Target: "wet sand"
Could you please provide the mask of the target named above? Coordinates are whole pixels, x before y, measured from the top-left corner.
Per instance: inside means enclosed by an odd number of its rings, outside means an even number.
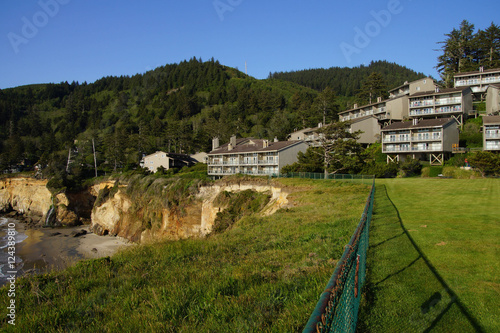
[[[18,264],[18,275],[42,273],[55,269],[57,270],[65,268],[81,260],[95,258],[110,256],[125,247],[133,246],[134,244],[118,237],[108,236],[99,236],[91,233],[88,226],[83,226],[68,228],[55,228],[23,229],[28,227],[21,222],[15,221],[16,225],[16,231],[21,235],[23,234],[27,236],[24,240],[16,244],[16,256],[21,260]],[[86,234],[76,237],[73,234],[85,230]]]

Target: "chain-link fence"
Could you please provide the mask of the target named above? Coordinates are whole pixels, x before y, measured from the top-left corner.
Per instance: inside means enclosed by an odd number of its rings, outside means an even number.
[[[322,295],[303,332],[329,332],[355,332],[361,295],[362,288],[365,281],[367,248],[368,250],[369,227],[372,215],[375,185],[372,177],[372,188],[364,209],[360,222],[335,269],[335,270]]]
[[[289,172],[291,173],[277,174],[273,175],[274,177],[283,178],[297,178],[318,179],[322,179],[337,180],[357,182],[368,184],[372,184],[374,177],[373,175],[344,174],[327,174],[321,173],[299,172]]]

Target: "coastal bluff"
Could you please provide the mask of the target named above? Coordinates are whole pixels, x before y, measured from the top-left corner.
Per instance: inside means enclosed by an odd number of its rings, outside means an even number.
[[[156,208],[152,206],[134,207],[134,200],[125,193],[123,187],[101,204],[95,206],[92,212],[91,227],[94,233],[102,235],[107,234],[116,235],[138,243],[152,242],[162,240],[177,240],[191,238],[203,238],[211,233],[218,213],[223,211],[228,207],[224,204],[218,203],[216,199],[222,191],[234,193],[249,190],[268,194],[270,198],[269,202],[260,213],[264,215],[269,215],[288,204],[288,192],[280,187],[271,185],[264,185],[247,183],[223,184],[215,184],[200,187],[189,203],[179,206],[175,206]],[[156,216],[157,223],[145,223],[145,215]]]
[[[8,178],[0,179],[0,213],[8,213],[14,211],[23,216],[35,225],[45,225],[47,224],[59,226],[73,226],[81,224],[81,218],[78,214],[80,204],[75,205],[70,196],[64,193],[60,193],[54,196],[47,187],[47,180],[42,180],[21,177],[19,178]]]
[[[269,215],[288,204],[287,198],[289,191],[277,185],[249,181],[219,182],[197,186],[186,201],[174,204],[170,203],[154,204],[154,200],[162,202],[169,200],[160,196],[148,196],[144,193],[137,194],[143,199],[140,203],[127,193],[127,184],[115,185],[115,181],[104,181],[77,192],[59,193],[55,195],[47,188],[47,181],[21,177],[0,179],[0,213],[16,212],[33,226],[72,226],[89,223],[92,231],[98,235],[116,235],[136,243],[153,242],[161,240],[175,240],[205,237],[211,233],[218,213],[222,212],[227,208],[227,204],[216,200],[222,192],[234,193],[248,190],[268,194],[269,202],[259,214]]]

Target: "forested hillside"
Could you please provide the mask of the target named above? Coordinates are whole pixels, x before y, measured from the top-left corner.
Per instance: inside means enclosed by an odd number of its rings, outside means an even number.
[[[323,90],[328,86],[334,90],[338,96],[345,97],[352,97],[356,95],[360,89],[364,80],[372,73],[376,72],[382,75],[384,84],[390,89],[400,86],[405,81],[412,81],[426,76],[422,73],[418,73],[406,67],[385,61],[373,61],[367,66],[363,66],[353,68],[343,67],[333,67],[326,69],[310,69],[298,71],[286,72],[277,72],[270,74],[270,78],[278,79],[293,82],[317,90]]]
[[[324,117],[327,122],[336,119],[336,112],[343,108],[341,99],[331,94],[351,96],[366,76],[377,69],[391,87],[423,75],[396,65],[383,62],[374,63],[367,67],[344,69],[336,77],[310,75],[302,84],[308,84],[311,88],[279,79],[293,74],[276,74],[268,80],[257,80],[234,69],[222,65],[213,59],[204,62],[200,59],[193,58],[178,64],[169,64],[143,74],[118,77],[105,77],[91,84],[74,82],[70,83],[32,85],[0,90],[0,169],[5,170],[21,163],[48,165],[52,173],[67,169],[68,152],[72,151],[70,173],[83,177],[94,173],[93,144],[96,151],[97,165],[100,170],[114,170],[118,168],[136,168],[142,155],[160,150],[188,153],[211,150],[211,138],[217,136],[225,143],[233,133],[243,137],[249,136],[272,139],[276,137],[282,140],[294,129],[317,125]],[[303,73],[329,73],[335,70],[304,71]],[[331,83],[335,90],[316,91]],[[329,107],[325,109],[325,99]]]

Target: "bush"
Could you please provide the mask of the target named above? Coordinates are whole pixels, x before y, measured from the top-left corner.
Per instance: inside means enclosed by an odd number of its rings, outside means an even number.
[[[419,160],[413,159],[408,159],[402,163],[400,163],[400,172],[397,174],[403,177],[408,177],[417,176],[421,174],[422,169],[422,165]]]
[[[477,169],[481,173],[483,177],[488,176],[496,176],[500,175],[500,156],[494,153],[486,151],[481,151],[476,153],[469,156],[468,161],[473,168]]]
[[[445,166],[442,172],[443,176],[450,178],[461,179],[472,179],[479,178],[481,175],[476,171],[472,170],[468,170],[462,169],[458,167],[449,166]]]
[[[387,164],[383,163],[372,163],[372,164],[365,166],[361,172],[363,174],[373,175],[377,178],[395,178],[398,173],[399,168],[399,164],[397,163],[391,163]]]

